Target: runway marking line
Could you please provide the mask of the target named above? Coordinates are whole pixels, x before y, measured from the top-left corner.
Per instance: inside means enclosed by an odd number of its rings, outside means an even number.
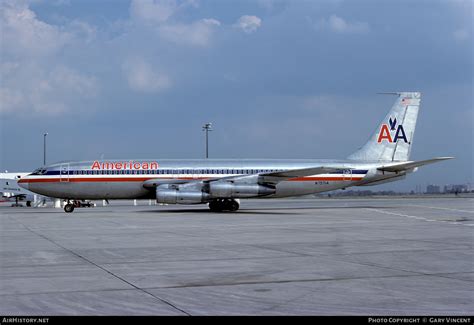
[[[446,210],[450,211],[463,212],[467,213],[474,214],[474,211],[465,210],[457,209],[448,208],[436,207],[421,205],[407,205],[409,206],[416,207],[420,207],[433,209]]]
[[[373,208],[366,208],[366,210],[378,212],[383,214],[399,216],[408,218],[413,219],[415,219],[430,222],[442,222],[455,225],[472,226],[470,227],[474,226],[474,224],[467,224],[459,222],[454,221],[438,220],[429,219],[422,217],[409,215],[382,210]]]

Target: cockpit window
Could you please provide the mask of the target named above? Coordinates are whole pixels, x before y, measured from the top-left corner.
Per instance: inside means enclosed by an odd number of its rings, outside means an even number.
[[[48,171],[44,168],[39,168],[32,172],[32,175],[42,175],[46,173]]]

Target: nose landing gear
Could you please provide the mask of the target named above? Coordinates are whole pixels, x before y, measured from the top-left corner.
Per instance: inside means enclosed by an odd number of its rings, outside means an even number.
[[[220,199],[213,201],[209,202],[209,209],[213,212],[229,211],[233,212],[238,210],[240,206],[238,201],[237,201],[233,199]]]
[[[68,202],[64,207],[64,211],[67,213],[72,213],[74,210],[74,205],[68,201]]]

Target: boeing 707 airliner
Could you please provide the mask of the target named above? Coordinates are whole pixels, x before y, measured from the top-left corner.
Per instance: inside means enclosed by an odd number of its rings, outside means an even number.
[[[73,200],[98,199],[156,199],[157,203],[178,204],[208,204],[211,211],[235,211],[239,209],[240,199],[251,198],[280,198],[313,194],[356,186],[376,185],[402,179],[421,166],[452,158],[453,157],[441,157],[420,161],[409,161],[421,98],[420,92],[398,92],[396,102],[365,145],[344,160],[277,160],[233,159],[177,160],[152,159],[146,160],[103,160],[75,162],[62,162],[42,167],[18,181],[19,185],[38,194],[67,200],[64,210],[71,213],[74,209]]]

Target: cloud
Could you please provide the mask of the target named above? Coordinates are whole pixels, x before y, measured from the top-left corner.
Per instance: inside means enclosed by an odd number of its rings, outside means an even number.
[[[257,0],[256,2],[257,4],[265,9],[270,10],[274,9],[275,5],[277,1],[275,0]]]
[[[94,97],[98,92],[99,87],[96,79],[68,66],[61,61],[64,50],[76,43],[90,39],[94,33],[94,29],[87,24],[77,20],[63,26],[51,25],[37,18],[36,14],[29,8],[27,2],[21,1],[5,1],[0,4],[0,24],[2,28],[2,63],[0,67],[0,113],[21,115],[32,114],[56,114],[74,110],[75,105],[81,103],[85,99]]]
[[[122,69],[127,79],[129,85],[131,89],[138,92],[151,93],[156,93],[167,89],[171,86],[171,82],[169,78],[163,74],[159,74],[152,68],[153,67],[141,58],[135,58],[125,61],[122,66]]]
[[[190,0],[178,2],[174,0],[133,0],[130,9],[131,20],[138,26],[142,26],[156,32],[158,36],[165,40],[181,45],[188,45],[204,47],[209,45],[215,28],[222,24],[217,20],[212,18],[202,19],[188,23],[177,22],[176,20],[171,18],[176,13],[190,7],[195,9],[198,5],[194,0]]]
[[[167,21],[176,11],[178,9],[178,5],[175,0],[132,0],[130,10],[132,19],[150,24],[163,23]]]
[[[318,30],[319,29],[327,29],[334,32],[339,33],[347,33],[360,34],[369,32],[370,28],[368,23],[364,22],[349,22],[340,17],[336,15],[332,15],[327,19],[321,19],[316,26]]]
[[[13,1],[5,1],[0,4],[0,24],[2,27],[2,41],[6,46],[2,46],[2,52],[5,51],[9,54],[26,56],[47,55],[55,52],[65,45],[72,38],[69,33],[61,31],[58,27],[50,25],[37,19],[35,13],[31,11],[26,3]]]
[[[456,41],[461,42],[466,40],[469,38],[469,34],[467,30],[465,29],[459,29],[453,32],[453,36]]]
[[[261,27],[261,23],[262,21],[259,17],[255,16],[254,16],[245,15],[240,17],[234,26],[241,29],[242,30],[246,33],[252,33],[256,31],[257,29]]]
[[[220,26],[220,22],[214,19],[204,19],[188,24],[167,24],[158,28],[159,35],[164,39],[180,45],[190,45],[204,47],[209,45],[215,28]]]
[[[86,43],[90,43],[96,39],[97,35],[97,28],[85,22],[78,20],[73,20],[66,26],[69,32],[74,36],[74,40],[80,40]]]
[[[82,74],[77,71],[63,65],[58,65],[50,70],[46,69],[41,65],[35,62],[25,63],[8,62],[2,65],[0,72],[4,77],[0,90],[0,113],[5,114],[27,115],[31,117],[37,114],[42,114],[55,115],[74,110],[75,105],[83,100],[92,98],[97,95],[99,87],[95,78]]]

